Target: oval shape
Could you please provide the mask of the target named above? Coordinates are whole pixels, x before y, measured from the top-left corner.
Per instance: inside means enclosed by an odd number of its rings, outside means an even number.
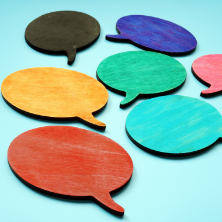
[[[222,90],[222,63],[222,54],[211,54],[203,56],[202,56],[198,58],[193,62],[192,66],[192,70],[194,75],[199,81],[208,86],[211,86],[206,90],[201,91],[201,96],[210,96],[215,95],[221,92]]]
[[[206,148],[213,144],[219,138],[222,136],[222,121],[221,114],[211,105],[195,98],[175,95],[165,96],[151,99],[143,102],[136,106],[129,114],[126,121],[126,130],[129,137],[135,144],[144,150],[160,155],[177,156],[181,156],[193,154]]]
[[[110,192],[121,188],[130,180],[133,170],[133,163],[128,153],[118,144],[112,140],[100,134],[86,130],[67,126],[47,126],[30,130],[20,135],[13,140],[8,149],[8,161],[12,170],[18,178],[27,185],[42,192],[55,196],[67,198],[88,198],[93,197],[101,206],[115,214],[124,215],[124,209],[116,203],[110,196]]]
[[[106,35],[106,39],[114,41],[123,41],[129,42],[143,49],[148,50],[153,50],[164,53],[168,54],[179,55],[186,54],[190,53],[196,49],[197,42],[194,36],[188,31],[182,27],[174,23],[161,19],[149,16],[141,15],[130,15],[120,18],[117,22],[116,27],[119,34],[117,35]]]
[[[30,23],[27,27],[25,33],[25,37],[26,41],[30,46],[36,50],[47,53],[55,53],[57,54],[66,53],[68,57],[68,64],[70,65],[75,61],[76,51],[86,48],[95,42],[98,38],[100,34],[100,26],[97,20],[89,15],[84,13],[73,11],[58,11],[45,14],[37,18]]]
[[[126,98],[121,102],[120,107],[124,107],[129,105],[131,103],[136,99],[138,95],[148,95],[155,96],[165,94],[177,89],[185,82],[186,76],[186,71],[182,64],[173,58],[169,56],[158,53],[153,52],[139,51],[131,51],[113,55],[103,60],[99,65],[97,71],[97,78],[109,89],[119,93],[124,92],[126,93]]]
[[[49,67],[40,67],[36,68],[31,68],[18,71],[11,74],[5,78],[2,84],[1,89],[3,97],[11,107],[25,114],[36,117],[45,119],[64,120],[70,120],[79,119],[91,126],[101,129],[105,129],[105,124],[96,119],[92,114],[101,110],[106,105],[108,98],[108,93],[106,89],[103,85],[93,78],[84,74],[74,71],[64,69]]]

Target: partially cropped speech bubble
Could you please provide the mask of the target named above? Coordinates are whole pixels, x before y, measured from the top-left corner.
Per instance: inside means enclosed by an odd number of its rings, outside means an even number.
[[[143,49],[148,50],[153,50],[168,54],[172,54],[176,55],[185,54],[189,53],[195,50],[197,43],[196,39],[190,32],[178,25],[174,23],[161,19],[149,16],[139,15],[131,15],[120,18],[117,22],[116,27],[119,34],[117,35],[106,35],[106,40],[125,42],[129,42]]]
[[[72,64],[75,60],[76,52],[85,48],[89,46],[95,42],[98,38],[100,34],[100,25],[96,19],[86,14],[80,12],[72,11],[59,11],[50,13],[41,16],[32,21],[27,27],[25,33],[25,38],[28,44],[33,48],[41,52],[59,54],[63,53],[67,54],[68,58],[68,65]]]
[[[111,198],[110,193],[116,191],[125,186],[132,176],[133,168],[133,164],[130,156],[119,144],[108,138],[97,133],[86,130],[73,127],[63,126],[48,126],[37,128],[23,133],[14,139],[8,150],[8,161],[11,168],[15,175],[23,182],[32,188],[44,193],[59,197],[74,199],[87,199],[91,198],[107,210],[118,215],[124,215],[124,209]]]
[[[95,118],[92,114],[96,113],[105,107],[108,99],[108,92],[104,86],[94,78],[78,72],[64,69],[49,67],[40,67],[36,68],[31,68],[18,71],[7,76],[2,83],[1,90],[3,97],[10,106],[18,111],[28,115],[44,119],[55,120],[73,120],[78,119],[91,126],[104,130],[106,125]]]
[[[131,103],[140,95],[149,95],[153,96],[165,94],[177,89],[183,84],[186,78],[186,71],[182,64],[173,58],[169,56],[154,52],[138,51],[131,51],[127,52],[116,54],[109,57],[102,61],[98,67],[97,72],[97,78],[109,89],[119,93],[126,94],[126,98],[121,102],[120,107],[125,107]]]
[[[209,55],[201,56],[194,61],[192,65],[192,70],[194,75],[199,81],[208,86],[211,86],[207,89],[202,91],[201,94],[203,96],[209,96],[214,95],[221,92],[222,90],[222,54],[211,54]]]
[[[198,99],[189,97],[174,95],[159,97],[144,101],[135,107],[129,114],[126,121],[126,130],[129,137],[137,146],[144,150],[158,155],[175,156],[182,156],[194,154],[204,150],[216,142],[220,138],[222,137],[222,116],[214,107],[207,103]]]

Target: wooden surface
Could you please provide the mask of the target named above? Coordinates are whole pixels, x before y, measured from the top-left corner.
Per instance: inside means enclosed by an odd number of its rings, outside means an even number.
[[[191,155],[208,147],[218,140],[218,138],[222,137],[222,120],[221,115],[214,107],[207,103],[198,99],[184,96],[171,95],[151,99],[143,102],[136,106],[129,114],[126,121],[126,129],[129,137],[135,144],[146,151],[152,152],[159,155],[177,156]]]
[[[57,54],[66,53],[68,57],[68,64],[71,64],[75,61],[76,51],[83,49],[94,43],[98,38],[100,34],[100,25],[96,19],[86,14],[80,12],[72,11],[59,11],[42,15],[31,22],[27,27],[25,33],[25,37],[28,44],[36,50],[48,53],[55,53]]]
[[[134,101],[139,95],[153,95],[151,96],[161,95],[176,89],[181,86],[184,82],[186,78],[186,71],[182,64],[173,58],[169,56],[154,52],[138,51],[131,51],[113,55],[107,58],[101,62],[97,70],[97,78],[108,88],[114,91],[125,94],[126,98],[121,102],[120,107],[124,107],[128,105]]]
[[[125,185],[131,177],[133,170],[133,164],[131,159],[127,152],[118,144],[110,139],[97,133],[86,130],[73,127],[63,126],[48,126],[31,130],[24,133],[15,138],[8,149],[8,162],[15,175],[25,183],[33,188],[45,193],[61,197],[72,198],[84,197],[87,198],[93,197],[101,206],[115,214],[124,215],[124,209],[116,203],[110,196],[110,192],[117,190]]]
[[[11,74],[4,79],[1,88],[2,95],[9,105],[16,109],[16,110],[32,116],[49,119],[70,120],[79,119],[92,126],[101,129],[105,129],[105,124],[96,119],[92,114],[99,111],[106,105],[108,98],[108,93],[105,87],[96,80],[89,76],[78,72],[65,69],[45,67],[40,67],[36,68],[32,68],[21,70]]]
[[[193,62],[192,66],[192,70],[194,74],[197,78],[200,81],[204,84],[208,86],[211,86],[207,89],[202,91],[201,94],[203,96],[208,96],[216,94],[222,91],[222,54],[212,54],[208,55],[205,55],[198,58]]]
[[[196,39],[190,32],[178,25],[174,23],[161,19],[149,16],[139,15],[129,15],[131,16],[126,16],[119,19],[116,26],[117,30],[120,34],[116,35],[106,35],[106,39],[114,41],[129,42],[133,43],[133,44],[146,50],[153,50],[168,54],[172,54],[176,55],[185,54],[189,53],[195,50],[197,43]]]

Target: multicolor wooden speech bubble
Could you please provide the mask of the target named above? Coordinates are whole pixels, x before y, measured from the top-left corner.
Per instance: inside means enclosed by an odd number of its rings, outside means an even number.
[[[178,55],[190,53],[196,49],[197,43],[196,39],[190,32],[178,25],[174,23],[161,19],[149,16],[139,15],[130,15],[120,18],[117,22],[116,27],[119,34],[117,35],[106,35],[106,39],[113,41],[125,42],[129,42],[143,49],[148,50],[152,50],[168,54]]]
[[[120,103],[120,107],[125,107],[132,103],[140,95],[149,95],[153,96],[162,95],[168,93],[177,89],[185,82],[186,76],[186,71],[182,64],[173,58],[169,56],[162,54],[154,52],[138,51],[131,51],[127,52],[116,54],[109,57],[102,61],[98,67],[97,72],[97,76],[98,80],[102,82],[107,88],[116,92],[126,95],[126,98]]]
[[[23,182],[32,188],[44,193],[59,197],[75,199],[87,199],[91,198],[107,210],[118,215],[124,215],[124,209],[120,206],[111,198],[110,193],[116,191],[125,186],[132,176],[133,168],[133,164],[129,155],[119,144],[108,138],[97,133],[82,129],[66,126],[48,126],[31,130],[21,134],[13,140],[8,150],[8,161],[11,168],[15,175]]]
[[[4,80],[1,87],[1,91],[4,99],[10,106],[18,111],[28,115],[44,119],[55,120],[79,120],[91,126],[104,130],[106,125],[95,118],[92,114],[98,112],[105,107],[108,99],[108,93],[106,89],[103,85],[93,78],[84,74],[78,72],[65,69],[46,67],[39,67],[37,68],[32,68],[21,70],[11,74],[7,77]]]
[[[27,27],[25,33],[25,38],[28,44],[33,48],[39,51],[47,53],[60,54],[65,53],[68,57],[68,64],[70,65],[75,61],[76,51],[78,51],[86,48],[95,42],[98,38],[100,34],[100,25],[96,19],[86,14],[80,12],[72,11],[58,11],[56,12],[49,13],[41,16],[32,21]]]
[[[209,55],[201,56],[194,61],[192,65],[192,70],[194,75],[199,81],[208,86],[211,86],[207,89],[202,91],[201,94],[203,96],[209,96],[217,94],[221,92],[222,90],[222,54],[211,54]]]
[[[175,156],[182,156],[194,154],[204,150],[216,142],[220,138],[222,137],[222,119],[221,115],[214,107],[207,103],[198,99],[189,97],[174,95],[159,97],[144,101],[135,107],[129,114],[126,121],[126,130],[129,137],[136,145],[144,150],[160,155]]]

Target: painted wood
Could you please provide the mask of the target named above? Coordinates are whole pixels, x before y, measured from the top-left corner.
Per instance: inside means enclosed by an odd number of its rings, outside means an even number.
[[[125,107],[132,103],[140,95],[146,95],[155,96],[165,94],[177,89],[183,84],[186,78],[186,71],[182,64],[173,58],[169,56],[154,52],[138,51],[131,51],[113,55],[107,58],[100,63],[97,70],[97,76],[98,80],[102,82],[107,88],[121,94],[125,94],[126,98],[120,103],[120,107]]]
[[[36,50],[47,53],[53,53],[59,54],[66,53],[68,57],[68,64],[70,65],[75,61],[76,52],[85,48],[89,46],[95,42],[98,38],[100,34],[100,26],[97,20],[89,15],[80,12],[72,11],[58,11],[56,12],[48,13],[41,16],[32,21],[27,27],[25,33],[25,37],[26,41],[30,46]]]
[[[136,106],[129,114],[126,121],[126,130],[129,137],[136,145],[146,151],[159,155],[176,156],[176,157],[195,154],[207,148],[216,142],[222,135],[222,118],[220,113],[211,105],[199,99],[189,97],[174,95],[170,95],[151,99],[143,102]]]
[[[128,153],[118,144],[112,140],[100,134],[86,130],[68,126],[46,126],[28,131],[16,137],[10,145],[8,151],[8,161],[11,168],[15,175],[27,185],[42,192],[55,196],[66,198],[77,199],[82,198],[87,199],[92,198],[100,205],[111,212],[120,215],[124,215],[124,209],[111,198],[110,193],[124,187],[131,178],[133,170],[133,163]]]
[[[107,40],[123,42],[129,42],[143,49],[148,50],[152,50],[164,53],[169,54],[177,55],[190,53],[196,49],[197,42],[194,36],[188,31],[182,27],[174,23],[161,19],[149,16],[139,15],[130,15],[120,18],[117,22],[116,27],[119,34],[117,35],[106,35]]]
[[[202,91],[201,94],[203,96],[209,96],[217,94],[221,92],[222,90],[222,54],[210,54],[208,55],[202,56],[198,58],[193,62],[192,66],[192,70],[194,75],[199,81],[208,86],[211,86],[207,89]]]
[[[104,108],[108,99],[108,93],[105,87],[95,79],[82,73],[70,70],[50,67],[40,67],[36,68],[31,68],[18,71],[5,78],[2,84],[1,89],[3,97],[8,104],[15,109],[27,115],[45,119],[56,120],[73,120],[78,119],[93,127],[104,130],[106,125],[95,118],[92,114],[97,112]]]

